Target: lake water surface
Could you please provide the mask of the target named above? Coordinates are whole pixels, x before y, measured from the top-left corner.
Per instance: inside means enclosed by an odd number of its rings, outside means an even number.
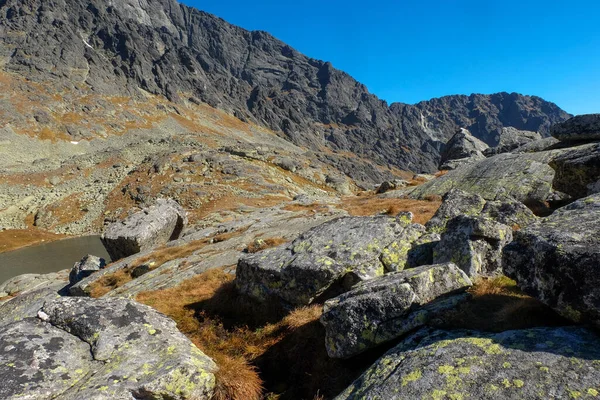
[[[86,236],[60,240],[53,242],[36,245],[0,254],[0,283],[18,275],[29,273],[44,274],[70,268],[85,255],[90,254],[103,258],[109,263],[110,257],[101,242],[99,236]]]

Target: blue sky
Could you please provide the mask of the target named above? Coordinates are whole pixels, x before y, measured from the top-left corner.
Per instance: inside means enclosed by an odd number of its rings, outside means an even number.
[[[376,0],[372,1],[340,0],[264,0],[244,1],[184,0],[184,3],[214,14],[246,29],[267,31],[308,56],[331,62],[336,68],[344,70],[368,87],[369,91],[390,103],[396,101],[411,103],[451,94],[490,93],[504,91],[541,96],[573,114],[600,112],[600,1],[516,0],[434,0],[408,1]]]

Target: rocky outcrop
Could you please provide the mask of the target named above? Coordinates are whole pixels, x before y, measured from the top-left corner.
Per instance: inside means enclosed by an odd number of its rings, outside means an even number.
[[[438,168],[440,170],[449,170],[456,169],[458,166],[486,158],[483,153],[489,146],[485,143],[471,135],[469,131],[461,127],[446,144],[441,154],[441,159]]]
[[[0,298],[2,298],[30,292],[36,290],[50,287],[56,290],[66,286],[69,282],[69,271],[67,270],[46,274],[25,274],[14,277],[0,284]]]
[[[600,143],[593,143],[574,147],[555,158],[550,162],[550,166],[555,169],[556,173],[553,184],[556,189],[569,194],[575,198],[581,198],[593,193],[596,182],[600,179]]]
[[[480,275],[489,276],[501,274],[502,260],[502,248],[512,240],[512,228],[484,217],[457,216],[448,222],[439,242],[433,250],[433,263],[453,262],[472,279]]]
[[[406,187],[410,183],[404,180],[398,179],[397,180],[387,181],[383,182],[378,188],[376,192],[378,194],[386,193],[386,192],[400,189]]]
[[[600,140],[600,114],[589,114],[585,115],[580,115],[558,124],[551,127],[551,135],[562,142],[571,142],[595,140],[596,141]]]
[[[326,347],[329,356],[335,358],[349,358],[385,342],[399,337],[414,329],[424,325],[434,316],[455,306],[466,298],[462,292],[473,284],[468,277],[452,263],[428,266],[424,266],[400,272],[388,274],[359,284],[349,292],[326,302],[321,320],[326,329]]]
[[[437,331],[430,329],[423,329],[401,343],[382,357],[335,400],[354,399],[460,399],[464,398],[483,399],[499,398],[506,399],[544,399],[595,398],[600,392],[600,340],[596,335],[582,328],[571,327],[567,328],[539,328],[491,334],[473,331]]]
[[[346,290],[356,282],[383,275],[386,270],[386,264],[390,268],[399,268],[400,259],[406,256],[408,243],[417,239],[420,235],[414,232],[424,233],[424,227],[417,224],[411,224],[412,214],[405,213],[396,218],[383,216],[377,217],[345,217],[336,219],[314,228],[302,234],[292,243],[241,257],[237,267],[236,285],[241,292],[263,301],[275,297],[291,305],[304,305],[312,303],[316,298],[335,285],[341,290]],[[385,254],[386,262],[381,261]]]
[[[74,265],[69,274],[69,281],[71,285],[73,285],[85,278],[91,275],[91,274],[100,270],[106,266],[106,261],[102,258],[96,256],[90,255],[86,255],[78,262]]]
[[[215,364],[178,331],[174,322],[150,308],[127,300],[102,300],[63,298],[47,303],[38,314],[38,318],[29,318],[0,328],[0,374],[3,378],[3,383],[0,387],[0,397],[4,399],[28,398],[95,399],[167,398],[174,399],[210,399],[215,383],[213,372],[217,369]]]
[[[516,280],[522,290],[545,303],[565,317],[577,322],[588,322],[600,327],[600,280],[598,272],[600,261],[600,196],[596,194],[580,200],[558,210],[554,214],[515,233],[513,242],[504,248],[504,270],[506,274]]]
[[[107,227],[101,239],[111,257],[115,261],[143,251],[157,247],[178,238],[187,223],[187,214],[175,201],[168,199],[158,199],[156,204],[132,215],[123,221],[114,223]]]
[[[536,132],[524,131],[516,129],[512,127],[503,127],[499,137],[498,144],[494,147],[489,148],[483,151],[483,154],[488,157],[494,155],[509,152],[531,143],[542,140],[542,136]]]

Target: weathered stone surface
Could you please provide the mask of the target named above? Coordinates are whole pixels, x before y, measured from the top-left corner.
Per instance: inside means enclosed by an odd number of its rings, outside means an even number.
[[[379,277],[359,284],[349,292],[327,301],[324,306],[324,312],[320,320],[326,329],[326,347],[329,356],[335,358],[349,358],[375,346],[401,336],[410,331],[427,323],[431,317],[454,306],[466,298],[462,292],[473,284],[468,277],[452,263],[420,267]]]
[[[396,179],[398,180],[387,181],[383,182],[378,188],[376,192],[378,194],[386,193],[386,192],[400,189],[405,187],[409,184],[406,180]]]
[[[0,329],[0,374],[3,378],[3,383],[0,387],[0,397],[4,399],[25,398],[97,399],[130,399],[134,398],[173,399],[209,399],[213,392],[215,364],[178,331],[174,322],[149,307],[125,299],[97,300],[78,298],[62,298],[46,304],[38,314],[39,319],[26,319]]]
[[[555,169],[556,173],[553,183],[554,188],[568,194],[574,198],[580,198],[592,194],[593,186],[600,178],[600,143],[594,143],[570,148],[550,162],[550,166]]]
[[[447,170],[454,169],[464,163],[468,163],[485,158],[483,151],[489,147],[487,144],[473,136],[471,134],[467,129],[460,128],[446,144],[441,154],[441,158],[438,168],[441,170]],[[460,160],[462,161],[458,164],[449,162]]]
[[[34,290],[27,293],[21,294],[0,304],[0,327],[28,318],[36,317],[38,311],[43,306],[45,302],[54,300],[60,297],[59,290],[66,285],[65,283],[54,286],[46,287]]]
[[[480,214],[487,201],[477,194],[473,194],[457,189],[451,189],[443,196],[441,205],[436,212],[436,213],[425,225],[428,231],[439,233],[443,232],[448,221],[460,215],[475,216]]]
[[[511,241],[513,236],[511,228],[484,217],[458,216],[449,221],[444,232],[442,233],[440,241],[434,249],[433,258],[434,263],[453,262],[470,277],[481,275],[487,276],[501,273],[502,261],[502,248]]]
[[[555,151],[521,154],[513,154],[509,153],[501,154],[462,167],[452,171],[432,181],[422,184],[410,193],[409,197],[422,199],[430,195],[443,195],[453,189],[458,189],[481,196],[487,200],[493,200],[510,197],[538,210],[548,210],[548,202],[557,199],[563,199],[567,196],[553,189],[552,184],[556,172],[547,164],[561,152]]]
[[[532,153],[551,150],[561,142],[559,140],[552,137],[547,137],[540,140],[537,140],[523,145],[511,151],[511,153],[517,154],[524,153]]]
[[[242,292],[260,300],[267,300],[272,296],[276,296],[288,303],[295,305],[309,304],[334,284],[341,284],[345,280],[345,288],[358,281],[382,275],[386,269],[380,259],[386,248],[401,237],[406,229],[417,229],[411,225],[412,214],[406,213],[394,218],[384,216],[372,217],[345,217],[336,219],[314,228],[304,233],[290,244],[252,254],[242,256],[238,262],[236,284]],[[389,259],[394,259],[393,249],[389,248],[387,252]],[[403,250],[404,246],[400,243],[399,247]]]
[[[91,275],[93,273],[98,271],[106,266],[106,261],[102,258],[96,256],[90,255],[86,255],[79,262],[75,263],[69,274],[69,281],[71,285],[72,285]]]
[[[156,204],[133,215],[123,221],[111,224],[107,228],[102,237],[102,241],[113,261],[165,244],[170,240],[177,239],[187,223],[186,212],[175,201],[168,199],[158,199]]]
[[[425,233],[426,229],[423,225],[417,224],[409,224],[389,245],[384,248],[379,260],[384,264],[386,272],[402,271],[407,265],[409,254],[414,245]]]
[[[577,322],[588,322],[600,327],[600,275],[597,271],[600,267],[600,194],[595,194],[575,202],[558,210],[553,214],[515,233],[514,241],[504,248],[504,272],[517,281],[519,287],[527,293],[537,298],[554,309],[563,316]]]
[[[525,131],[519,130],[513,127],[503,127],[499,137],[498,145],[494,147],[484,150],[483,154],[488,157],[494,155],[509,152],[527,144],[543,139],[542,137],[538,132]]]
[[[13,296],[17,294],[21,294],[48,287],[62,287],[67,286],[68,282],[69,270],[65,270],[47,274],[25,274],[14,277],[0,284],[0,297]]]
[[[496,201],[487,201],[481,212],[481,216],[489,218],[501,224],[516,228],[523,228],[534,222],[538,219],[533,212],[522,203],[510,198],[503,198],[502,200]]]
[[[561,141],[567,142],[597,140],[600,140],[600,114],[587,114],[585,115],[579,115],[565,121],[552,126],[550,132],[553,137]]]
[[[382,357],[336,399],[384,399],[389,400],[412,399],[545,399],[594,398],[600,393],[600,341],[598,336],[582,328],[569,327],[565,328],[539,328],[491,334],[473,331],[437,331],[425,328],[405,340]]]
[[[413,268],[419,266],[433,264],[433,252],[441,238],[438,233],[426,233],[415,241],[413,243],[408,253],[405,268]]]

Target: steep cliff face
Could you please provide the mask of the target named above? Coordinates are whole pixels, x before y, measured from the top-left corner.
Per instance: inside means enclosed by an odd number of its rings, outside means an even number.
[[[568,115],[556,106],[539,98],[503,93],[494,95],[450,96],[414,105],[394,104],[390,107],[368,91],[366,87],[329,63],[308,58],[265,32],[249,32],[211,15],[168,0],[0,0],[0,67],[35,81],[51,82],[61,91],[91,91],[109,95],[142,96],[144,92],[163,95],[173,102],[202,102],[227,111],[240,119],[260,124],[279,132],[291,141],[315,151],[323,159],[336,163],[350,175],[361,175],[351,163],[330,152],[350,152],[377,163],[420,172],[435,170],[441,147],[460,125],[467,128],[477,137],[493,145],[498,131],[505,125],[547,133],[550,124],[566,119]]]

